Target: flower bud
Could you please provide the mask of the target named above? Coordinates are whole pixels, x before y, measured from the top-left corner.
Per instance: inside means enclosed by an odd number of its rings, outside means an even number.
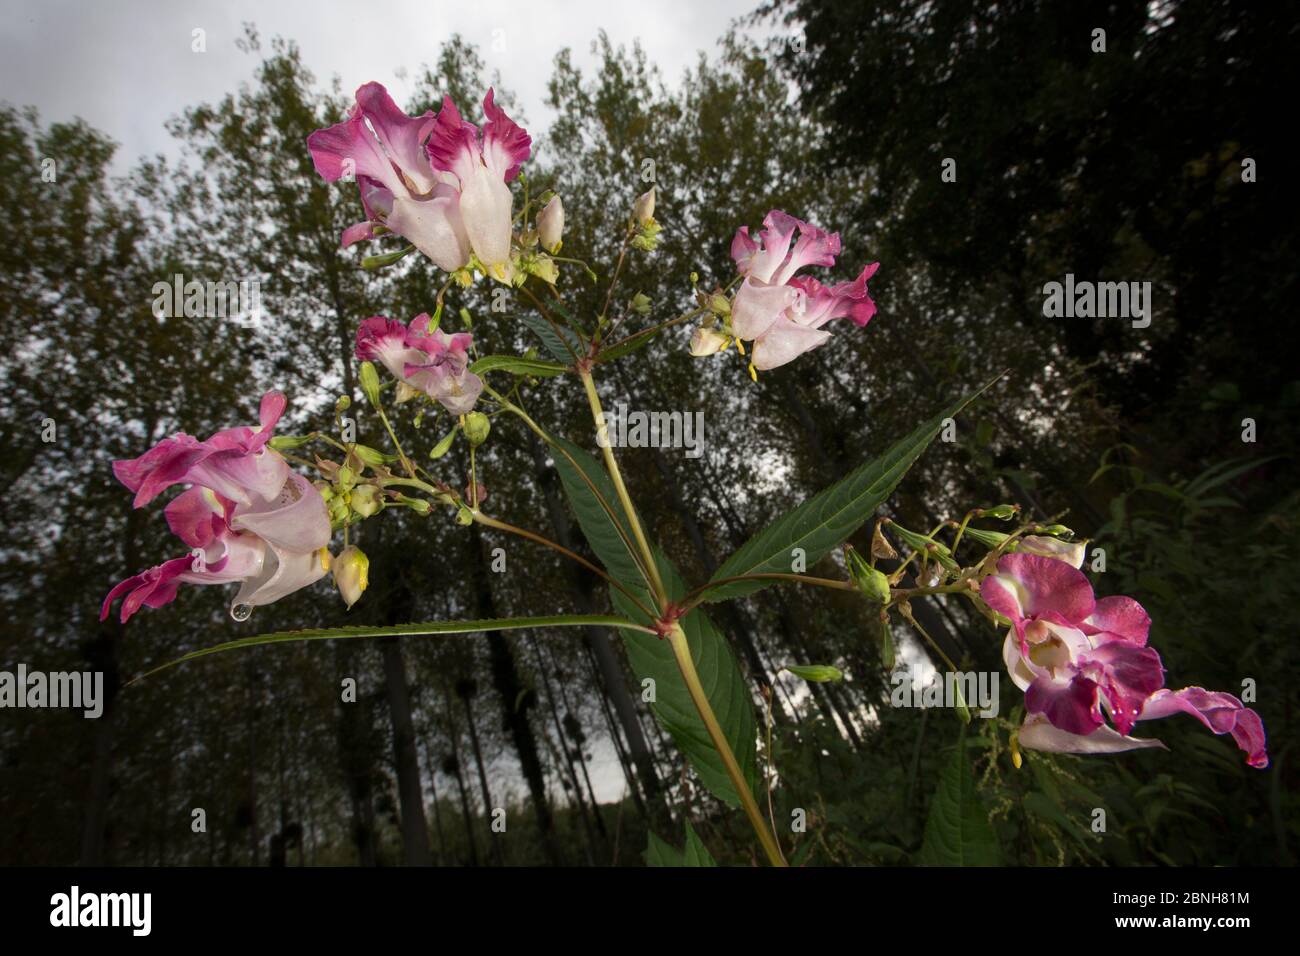
[[[559,277],[559,272],[554,260],[546,256],[538,256],[530,259],[527,263],[526,269],[520,271],[517,278],[525,281],[528,274],[534,275],[550,285],[554,285]],[[517,281],[515,285],[522,285],[522,281]]]
[[[714,293],[709,297],[708,304],[709,309],[714,313],[723,317],[729,316],[731,312],[731,302],[726,296],[719,293]]]
[[[349,610],[354,605],[368,586],[368,578],[369,560],[363,551],[354,545],[349,545],[331,562],[335,583]]]
[[[851,547],[845,546],[845,554],[851,577],[856,587],[871,604],[883,606],[890,601],[890,589],[888,579],[884,573],[872,567]]]
[[[336,483],[339,488],[345,491],[350,490],[356,483],[356,475],[352,468],[346,465],[343,465],[338,468],[336,475]]]
[[[638,197],[634,204],[633,216],[637,224],[643,227],[649,226],[653,221],[656,198],[656,187],[652,186],[650,190]]]
[[[647,315],[651,310],[652,304],[652,300],[643,293],[637,292],[633,297],[631,301],[631,309],[638,314],[643,315]]]
[[[362,361],[359,370],[359,379],[362,390],[372,405],[376,406],[380,405],[380,385],[376,369],[373,363],[369,361]]]
[[[307,443],[311,440],[311,436],[278,435],[271,438],[268,444],[274,450],[286,450],[298,448]]]
[[[983,509],[978,512],[977,517],[990,517],[1005,521],[1013,518],[1019,513],[1020,509],[1018,505],[1002,504],[991,508]]]
[[[690,342],[690,351],[693,356],[700,357],[708,356],[716,353],[726,346],[729,340],[727,335],[700,326],[693,333]]]
[[[486,414],[476,411],[466,415],[463,429],[466,437],[472,447],[478,447],[487,439],[491,426],[490,420]]]
[[[448,452],[452,444],[457,433],[455,428],[445,436],[431,449],[429,457],[432,459],[436,459],[440,458]]]
[[[1057,559],[1080,569],[1086,555],[1086,544],[1082,542],[1066,542],[1052,537],[1036,536],[1027,536],[1016,541],[1016,551]]]
[[[550,253],[557,253],[560,249],[565,218],[562,202],[559,196],[554,195],[539,215],[537,221],[537,227],[541,246]]]
[[[383,508],[383,499],[381,491],[378,487],[372,484],[363,484],[354,489],[350,494],[349,504],[352,510],[364,518],[371,517]]]
[[[352,452],[363,464],[373,467],[384,465],[397,460],[397,456],[387,455],[371,447],[357,444],[352,447]]]
[[[404,403],[417,397],[423,393],[418,389],[405,382],[399,382],[396,384],[395,397],[395,402],[398,404]]]

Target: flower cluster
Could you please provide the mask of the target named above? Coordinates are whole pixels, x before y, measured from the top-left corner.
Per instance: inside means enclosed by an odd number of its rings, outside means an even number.
[[[356,356],[359,360],[377,362],[383,365],[398,382],[398,401],[408,400],[421,393],[440,403],[452,414],[463,415],[472,410],[483,387],[482,381],[469,368],[469,352],[474,342],[470,333],[449,334],[431,326],[432,320],[426,312],[412,319],[409,328],[400,321],[380,316],[365,319],[356,333]]]
[[[1087,578],[1079,569],[1083,549],[1060,548],[1044,554],[1025,550],[1000,557],[994,572],[983,579],[979,594],[987,605],[1010,622],[1002,653],[1011,678],[1024,692],[1028,716],[1018,734],[1019,742],[1030,749],[1070,753],[1107,753],[1163,746],[1159,740],[1129,736],[1136,722],[1161,718],[1179,712],[1191,714],[1216,734],[1230,733],[1253,768],[1268,766],[1264,728],[1259,715],[1231,694],[1190,687],[1175,691],[1165,688],[1164,669],[1157,651],[1147,645],[1150,617],[1133,598],[1118,596],[1097,599]]]
[[[366,218],[343,232],[342,246],[378,236],[385,230],[402,236],[443,270],[457,274],[471,266],[501,281],[512,282],[516,271],[512,256],[512,196],[509,185],[531,153],[531,137],[495,104],[491,88],[482,103],[485,119],[482,130],[463,119],[450,97],[445,97],[440,111],[410,118],[396,105],[382,84],[370,82],[357,89],[355,104],[345,122],[313,132],[307,141],[317,171],[327,182],[356,178]],[[551,221],[548,238],[558,247],[558,239]]]
[[[764,228],[757,240],[750,236],[748,227],[740,227],[732,240],[731,255],[743,280],[729,308],[729,322],[720,331],[705,323],[692,338],[692,353],[698,356],[716,353],[735,340],[753,343],[752,366],[760,371],[779,367],[828,341],[832,334],[823,327],[833,319],[848,317],[858,328],[867,325],[877,309],[868,292],[867,283],[879,267],[879,262],[866,265],[856,280],[827,287],[811,276],[796,274],[807,266],[833,266],[841,248],[839,234],[825,231],[778,210],[771,210],[764,220]]]
[[[114,474],[135,494],[134,507],[144,507],[169,487],[182,483],[191,485],[163,509],[170,529],[191,551],[185,556],[174,558],[119,583],[107,596],[101,608],[101,620],[106,619],[115,600],[124,596],[119,617],[124,623],[143,605],[157,608],[175,599],[180,583],[199,585],[240,583],[231,611],[236,618],[246,617],[254,606],[269,604],[320,579],[330,567],[330,522],[323,498],[307,479],[291,471],[285,459],[268,444],[287,403],[283,392],[269,391],[261,398],[259,430],[244,426],[221,431],[202,442],[181,432],[160,442],[138,458],[114,462]]]

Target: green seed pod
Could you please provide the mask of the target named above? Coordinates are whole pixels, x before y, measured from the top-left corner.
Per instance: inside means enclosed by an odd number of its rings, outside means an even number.
[[[438,459],[445,455],[449,450],[457,433],[457,429],[453,429],[436,444],[428,456],[432,459]]]
[[[784,668],[784,669],[806,681],[819,683],[824,682],[837,682],[843,679],[843,672],[834,666],[826,665],[791,665]]]
[[[463,428],[471,447],[478,447],[487,439],[492,425],[488,416],[480,412],[471,412],[466,416]]]
[[[888,579],[884,573],[872,567],[851,547],[845,547],[845,554],[851,576],[855,585],[867,600],[874,605],[886,605],[890,598],[890,591]]]

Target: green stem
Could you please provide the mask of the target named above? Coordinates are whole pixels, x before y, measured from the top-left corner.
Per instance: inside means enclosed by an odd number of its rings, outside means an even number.
[[[756,580],[772,580],[785,581],[833,589],[852,591],[856,589],[852,582],[793,573],[770,572],[749,574],[715,579],[690,591],[680,603],[683,610],[688,610],[703,602],[704,596],[714,589],[729,583]]]
[[[699,678],[684,631],[679,624],[674,624],[668,635],[678,666],[693,702],[703,721],[714,745],[721,756],[726,770],[748,819],[756,833],[771,865],[779,867],[788,866],[779,844],[763,815],[720,726]]]
[[[605,435],[605,440],[599,442],[607,468],[635,539],[645,563],[645,569],[652,589],[662,608],[667,606],[668,596],[659,573],[656,561],[627,490],[608,439],[603,410],[589,370],[580,370],[579,374],[585,389],[599,435]]]

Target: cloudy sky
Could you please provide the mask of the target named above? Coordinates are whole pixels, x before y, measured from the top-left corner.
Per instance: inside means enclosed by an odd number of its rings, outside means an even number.
[[[433,62],[441,42],[457,31],[479,47],[490,71],[500,70],[504,84],[518,94],[531,127],[541,131],[552,115],[542,104],[554,54],[567,46],[581,67],[594,63],[589,46],[602,27],[617,44],[640,40],[652,62],[673,82],[703,49],[709,52],[734,19],[754,10],[759,0],[535,0],[528,2],[413,0],[43,0],[0,0],[0,101],[37,107],[46,122],[81,117],[120,142],[119,172],[142,154],[175,151],[162,123],[191,104],[214,101],[251,76],[255,59],[234,46],[246,20],[256,24],[264,40],[279,34],[297,40],[306,64],[322,83],[337,75],[348,91],[371,79],[386,83],[401,103],[411,88],[394,74],[404,66],[413,76],[423,62]],[[205,30],[206,53],[192,51],[194,29]]]

